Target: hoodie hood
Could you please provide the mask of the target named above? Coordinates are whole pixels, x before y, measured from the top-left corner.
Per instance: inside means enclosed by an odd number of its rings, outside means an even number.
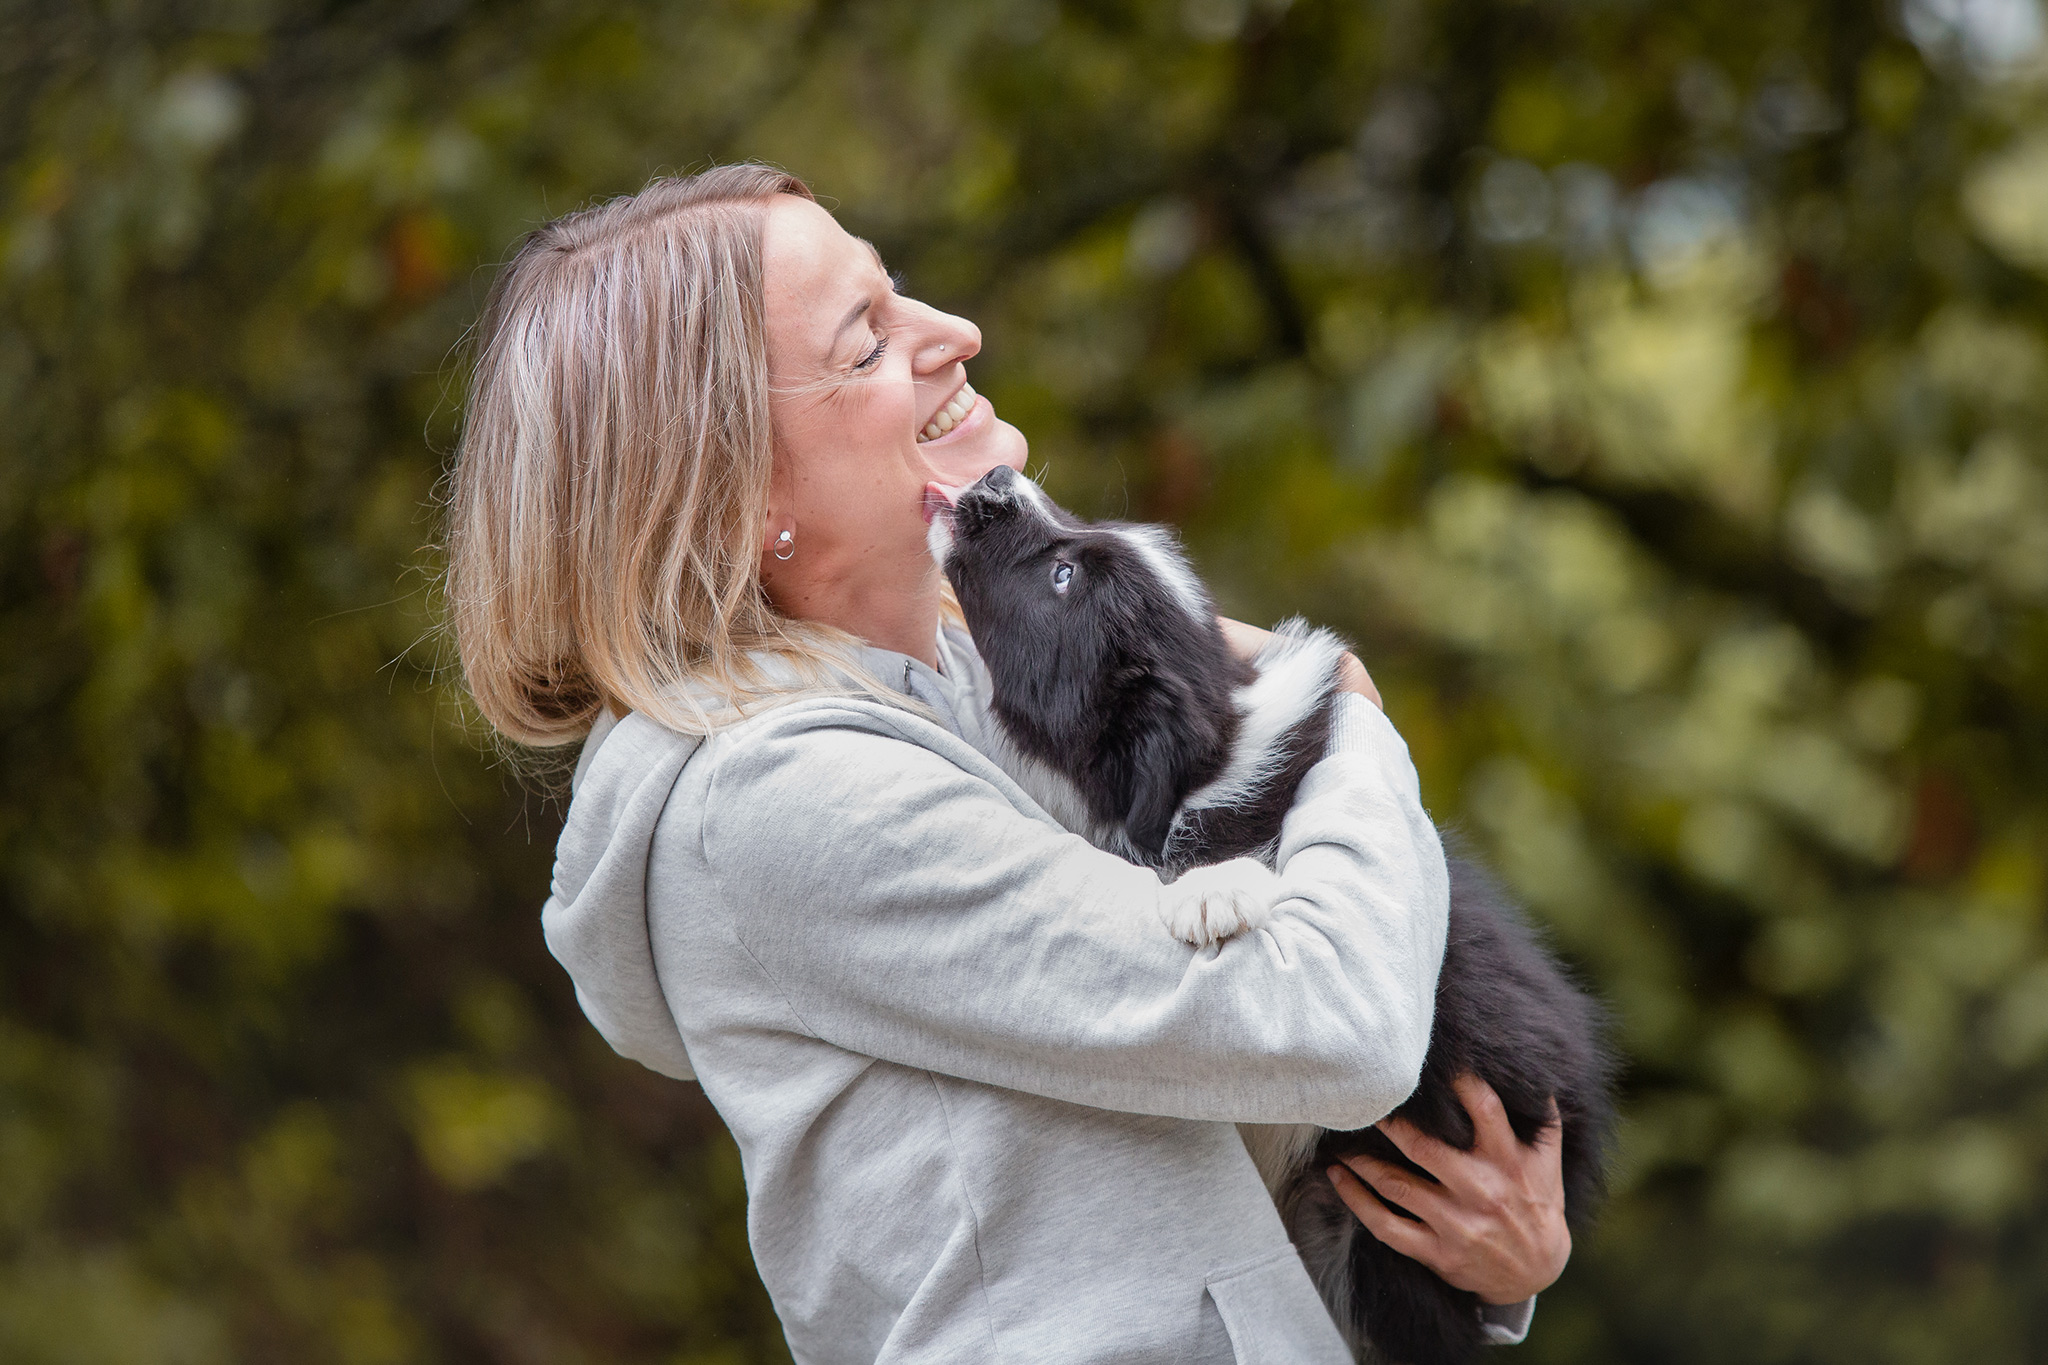
[[[572,800],[558,847],[550,894],[541,914],[547,948],[572,977],[581,1009],[616,1052],[676,1079],[694,1079],[694,1072],[658,980],[647,920],[647,874],[655,832],[677,778],[702,741],[666,729],[635,713],[620,719],[606,711],[586,739],[572,782]],[[586,990],[586,983],[602,983],[602,991]]]
[[[695,1072],[659,981],[648,919],[648,874],[656,831],[681,773],[705,739],[671,731],[635,712],[621,718],[605,711],[587,736],[572,780],[572,798],[557,853],[549,895],[541,914],[547,948],[571,976],[580,1008],[615,1051],[666,1076],[694,1080]],[[868,647],[856,656],[870,675],[920,703],[947,729],[960,736],[963,720],[974,730],[982,672],[965,631],[950,627],[942,631],[938,649],[944,674],[898,652]]]

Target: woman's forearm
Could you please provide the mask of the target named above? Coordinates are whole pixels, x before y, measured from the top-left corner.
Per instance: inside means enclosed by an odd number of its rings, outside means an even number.
[[[788,709],[711,741],[717,772],[705,804],[703,851],[741,939],[813,1034],[855,1052],[1096,1107],[1206,1119],[1357,1127],[1386,1113],[1413,1088],[1426,1049],[1449,896],[1442,854],[1400,739],[1378,712],[1358,700],[1341,707],[1333,754],[1311,771],[1283,830],[1278,866],[1282,905],[1264,931],[1195,952],[1160,928],[1158,877],[1051,825],[997,768],[956,738],[901,713],[852,704]]]

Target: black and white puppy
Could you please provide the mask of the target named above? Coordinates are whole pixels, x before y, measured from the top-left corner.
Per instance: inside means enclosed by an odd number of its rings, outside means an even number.
[[[1224,889],[1245,884],[1243,857],[1269,866],[1298,782],[1326,750],[1345,644],[1329,633],[1291,621],[1248,663],[1228,649],[1207,592],[1166,530],[1128,523],[1084,523],[1051,502],[1033,482],[1001,465],[933,510],[931,549],[951,582],[990,678],[990,710],[1002,733],[997,758],[1058,820],[1187,890],[1166,908],[1167,928],[1188,943],[1216,942],[1265,923],[1270,902]],[[1518,1139],[1531,1143],[1559,1114],[1568,1219],[1583,1227],[1600,1195],[1613,1122],[1612,1071],[1596,1004],[1572,985],[1484,872],[1452,857],[1450,923],[1429,1050],[1418,1090],[1394,1113],[1464,1151],[1476,1138],[1451,1082],[1461,1072],[1475,1073],[1498,1093]],[[1336,1158],[1366,1152],[1421,1174],[1379,1131],[1241,1125],[1249,1149],[1333,1317],[1360,1359],[1431,1365],[1469,1361],[1485,1341],[1476,1299],[1372,1238],[1336,1197],[1322,1172]]]

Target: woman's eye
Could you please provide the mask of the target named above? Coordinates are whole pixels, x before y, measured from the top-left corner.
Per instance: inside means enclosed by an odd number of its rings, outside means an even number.
[[[1062,561],[1056,564],[1052,571],[1052,585],[1055,592],[1059,594],[1066,594],[1074,573],[1074,566],[1070,563]]]
[[[856,362],[854,368],[858,371],[866,371],[877,365],[886,353],[888,346],[888,340],[886,336],[877,337],[876,342],[872,350]]]

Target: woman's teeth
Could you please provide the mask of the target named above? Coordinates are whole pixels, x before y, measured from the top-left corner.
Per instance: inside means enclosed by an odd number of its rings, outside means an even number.
[[[974,406],[976,395],[970,384],[963,383],[962,387],[945,406],[926,426],[917,438],[920,443],[936,439],[949,431],[963,419]]]

